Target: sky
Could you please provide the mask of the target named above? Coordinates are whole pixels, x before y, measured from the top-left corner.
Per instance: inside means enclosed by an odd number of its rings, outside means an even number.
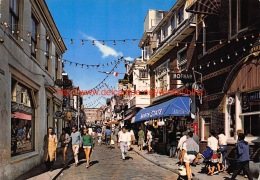
[[[164,10],[169,10],[174,4],[176,0],[46,0],[47,4],[60,33],[66,45],[67,49],[62,59],[81,64],[95,65],[100,64],[99,68],[75,66],[77,65],[66,62],[64,69],[72,80],[73,80],[74,86],[79,86],[81,90],[89,90],[99,85],[108,74],[97,72],[99,71],[106,72],[110,72],[115,65],[115,61],[122,56],[127,60],[131,61],[141,56],[141,49],[137,46],[144,32],[144,20],[149,9]],[[114,71],[120,73],[116,78],[113,74],[109,75],[105,82],[111,88],[117,87],[118,79],[122,79],[125,71],[124,62],[122,61]],[[83,103],[85,107],[98,107],[105,104],[105,99],[110,96],[104,96],[105,98],[98,96],[84,96],[83,99],[84,99]],[[95,40],[95,46],[92,45],[92,40]],[[104,39],[105,45],[101,45]],[[116,45],[112,44],[115,39]],[[84,41],[84,45],[82,45],[82,40]],[[137,38],[136,42],[132,41]],[[104,69],[101,65],[104,64]],[[71,45],[71,38],[73,42]],[[124,44],[123,40],[126,40]]]

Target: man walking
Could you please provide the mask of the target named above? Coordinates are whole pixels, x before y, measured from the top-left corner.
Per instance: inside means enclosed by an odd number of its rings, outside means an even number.
[[[253,180],[253,178],[251,173],[249,169],[249,162],[250,158],[249,151],[250,153],[248,142],[245,141],[245,134],[241,133],[239,134],[238,135],[237,152],[237,167],[233,173],[232,178],[230,179],[235,179],[238,174],[243,170],[247,175],[249,180]]]
[[[120,142],[120,147],[122,155],[122,159],[125,160],[125,155],[128,151],[128,147],[127,143],[131,140],[126,132],[126,128],[124,127],[122,127],[122,131],[119,133],[118,142],[119,144]]]
[[[80,146],[82,142],[81,135],[81,134],[79,131],[78,132],[76,127],[73,127],[72,130],[71,136],[72,144],[72,148],[74,156],[75,164],[76,168],[78,165],[78,155]]]
[[[109,126],[107,126],[105,130],[105,137],[106,145],[110,145],[112,131],[111,131]]]
[[[48,129],[48,134],[45,135],[44,140],[44,159],[47,170],[52,171],[53,169],[53,165],[54,161],[56,158],[56,151],[58,143],[58,140],[56,134],[53,133],[53,129],[54,128],[50,127]]]

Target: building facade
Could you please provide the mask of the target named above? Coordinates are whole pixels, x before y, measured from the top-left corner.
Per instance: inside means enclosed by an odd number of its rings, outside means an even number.
[[[2,132],[0,150],[0,179],[14,179],[21,174],[42,162],[43,148],[43,140],[44,136],[47,132],[47,127],[53,127],[56,134],[61,134],[62,120],[55,118],[55,112],[62,109],[62,95],[56,92],[61,89],[53,83],[57,79],[61,79],[62,67],[62,55],[66,50],[66,46],[62,40],[58,30],[46,4],[45,1],[38,1],[2,0],[0,3],[0,22],[0,52],[1,56],[0,61],[0,94],[1,102],[0,106],[1,112],[1,126],[0,128]]]

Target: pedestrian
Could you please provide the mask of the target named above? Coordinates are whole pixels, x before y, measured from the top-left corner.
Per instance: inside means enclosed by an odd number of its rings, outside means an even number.
[[[125,156],[128,151],[128,148],[127,143],[132,139],[130,139],[128,134],[126,132],[126,128],[124,127],[122,127],[122,131],[119,133],[119,137],[118,142],[120,145],[121,153],[122,155],[122,159],[125,160]]]
[[[190,130],[193,134],[193,139],[199,146],[200,141],[198,135],[197,136],[194,132],[194,128],[191,128]],[[196,158],[193,163],[194,166],[199,165],[199,159],[198,161],[199,157],[199,154],[197,154]]]
[[[83,148],[85,153],[86,159],[86,166],[88,169],[89,165],[90,159],[91,150],[93,146],[93,140],[92,136],[87,132],[90,130],[85,128],[83,131]]]
[[[214,174],[215,167],[216,169],[218,165],[218,151],[217,153],[218,147],[218,140],[216,138],[216,134],[214,130],[211,130],[210,132],[210,136],[207,141],[207,145],[213,152],[213,154],[212,154],[208,168],[208,175],[211,175],[219,173],[217,170]]]
[[[143,151],[143,147],[145,136],[144,132],[141,127],[139,127],[138,138],[138,142],[139,150],[142,151]]]
[[[113,134],[114,142],[118,142],[118,136],[119,130],[118,126],[115,126],[115,128]]]
[[[192,173],[191,172],[191,168],[190,164],[194,161],[199,151],[199,145],[194,141],[192,137],[193,137],[193,133],[188,131],[187,138],[184,142],[182,148],[182,152],[180,160],[181,164],[184,162],[185,164],[187,176],[188,180],[191,180]]]
[[[252,174],[251,173],[249,169],[250,151],[249,146],[247,141],[245,141],[245,134],[241,133],[238,134],[237,152],[237,160],[236,158],[237,163],[237,167],[234,171],[232,175],[231,179],[235,179],[238,174],[243,170],[246,175],[247,175],[249,180],[253,180]]]
[[[169,150],[169,154],[170,158],[173,158],[175,154],[176,148],[177,150],[176,143],[176,132],[175,134],[172,130],[169,134],[169,139],[168,137],[169,141],[169,146],[170,146]]]
[[[187,135],[188,131],[184,131],[182,134],[182,136],[179,141],[178,144],[177,149],[177,153],[178,151],[177,156],[179,157],[179,161],[180,160],[183,147],[183,143],[187,140]]]
[[[225,170],[226,168],[226,157],[228,148],[227,145],[227,137],[224,133],[224,131],[225,130],[221,129],[218,136],[218,143],[219,145],[222,158],[222,167],[220,169],[221,172]]]
[[[98,145],[101,145],[102,131],[101,127],[99,127],[98,126],[97,131]]]
[[[82,141],[81,137],[81,133],[78,131],[76,126],[72,127],[72,132],[70,138],[71,136],[72,145],[72,149],[74,157],[75,163],[76,168],[78,165],[78,157],[79,149],[81,145]]]
[[[127,142],[128,150],[130,150],[131,146],[131,133],[129,129],[126,129],[126,133],[128,136],[129,141]]]
[[[106,145],[110,145],[112,131],[111,131],[109,126],[107,126],[105,130],[105,137]]]
[[[62,164],[65,164],[66,162],[66,155],[68,144],[70,141],[70,136],[66,133],[66,129],[64,127],[62,130],[62,135],[61,133],[59,141],[61,142],[61,144],[62,151],[63,157]]]
[[[147,129],[147,138],[148,152],[147,151],[148,155],[150,153],[152,153],[152,143],[153,139],[152,132],[151,131]]]
[[[44,159],[46,167],[48,171],[53,171],[53,164],[56,158],[56,153],[58,142],[58,140],[56,134],[53,133],[53,128],[51,127],[48,128],[48,132],[44,137],[44,147],[43,145],[44,153]]]
[[[131,139],[131,144],[135,144],[136,138],[135,139],[135,134],[133,128],[130,129]]]

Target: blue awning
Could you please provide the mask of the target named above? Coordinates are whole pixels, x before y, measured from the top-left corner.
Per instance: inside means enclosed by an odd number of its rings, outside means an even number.
[[[154,119],[162,117],[173,116],[189,116],[190,114],[190,107],[191,101],[190,97],[184,96],[180,97],[178,97],[157,105],[143,109],[138,112],[135,117],[135,122],[143,121],[147,120]]]

